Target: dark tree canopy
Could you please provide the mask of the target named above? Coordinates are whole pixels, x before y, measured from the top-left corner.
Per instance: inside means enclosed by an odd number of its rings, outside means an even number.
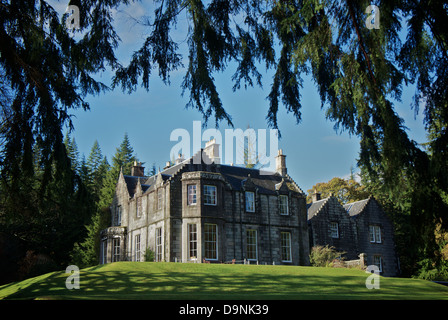
[[[186,41],[188,48],[188,59],[182,89],[190,98],[187,106],[199,110],[206,121],[213,117],[217,126],[222,120],[232,125],[232,118],[223,105],[213,75],[236,65],[232,79],[234,90],[263,83],[260,68],[267,68],[273,71],[270,87],[266,89],[268,105],[266,120],[271,127],[278,128],[277,114],[282,105],[299,123],[301,119],[301,92],[304,75],[311,75],[320,96],[327,118],[334,123],[336,130],[344,130],[361,138],[358,164],[363,172],[363,179],[392,201],[400,199],[400,180],[409,187],[411,230],[425,254],[431,255],[435,225],[440,222],[445,230],[447,224],[448,106],[448,9],[445,1],[405,0],[397,1],[305,0],[301,1],[215,0],[154,0],[153,19],[147,23],[148,35],[140,49],[134,52],[128,65],[121,65],[114,54],[120,42],[113,24],[113,10],[130,1],[69,1],[80,10],[80,30],[70,31],[65,24],[66,14],[62,18],[47,1],[3,1],[0,5],[0,59],[2,106],[0,127],[2,191],[17,197],[12,203],[17,204],[35,177],[35,152],[37,147],[41,182],[38,194],[51,197],[51,193],[45,189],[71,169],[63,142],[63,126],[71,127],[70,108],[89,108],[85,100],[86,95],[99,93],[109,88],[94,79],[96,73],[109,67],[114,73],[112,84],[130,93],[140,85],[149,90],[152,71],[157,69],[159,77],[168,85],[171,72],[183,66],[180,45],[171,37],[181,14],[187,18]],[[425,150],[409,137],[404,123],[395,110],[394,103],[400,100],[403,87],[411,84],[416,88],[413,105],[408,107],[424,114],[424,124],[429,137]],[[371,3],[379,7],[379,29],[369,29],[364,25],[369,14],[366,9]],[[75,190],[73,179],[67,179],[68,189]]]

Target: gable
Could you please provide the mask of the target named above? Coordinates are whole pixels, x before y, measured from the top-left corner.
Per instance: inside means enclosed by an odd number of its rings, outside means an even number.
[[[328,202],[329,198],[327,198],[307,204],[307,210],[308,220],[309,220],[318,214],[320,210],[326,206]]]
[[[344,205],[344,209],[348,212],[351,217],[355,217],[359,214],[363,212],[368,203],[370,199],[369,197],[368,199],[366,199],[362,200],[347,204]]]

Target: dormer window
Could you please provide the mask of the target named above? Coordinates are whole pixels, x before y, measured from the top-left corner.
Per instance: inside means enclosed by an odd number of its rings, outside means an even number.
[[[279,211],[280,215],[289,215],[288,198],[288,196],[286,195],[279,195],[278,199],[279,203]]]
[[[158,189],[157,192],[157,210],[161,210],[162,208],[163,203],[162,200],[163,195],[162,193],[162,189]]]
[[[122,213],[121,210],[122,212],[122,207],[120,206],[118,206],[116,212],[116,225],[119,226],[121,225],[121,217]]]
[[[245,194],[245,200],[246,208],[246,212],[255,212],[255,194],[254,192],[246,191]]]
[[[142,213],[142,199],[140,198],[139,197],[136,201],[136,217],[139,218],[141,217]]]

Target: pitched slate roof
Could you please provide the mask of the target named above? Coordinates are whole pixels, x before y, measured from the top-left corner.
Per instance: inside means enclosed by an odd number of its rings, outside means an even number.
[[[283,182],[289,190],[303,194],[303,192],[293,180],[290,176],[283,177],[277,173],[271,172],[268,174],[261,174],[261,170],[229,165],[220,164],[215,167],[213,171],[221,174],[234,190],[241,190],[245,182],[250,177],[251,180],[256,187],[259,193],[268,194],[276,194],[278,186]],[[157,180],[158,175],[160,174],[164,181],[168,180],[182,169],[186,165],[191,165],[193,157],[192,157],[178,164],[172,166],[155,175],[148,177],[143,177],[125,176],[125,180],[131,197],[135,194],[138,179],[142,185],[143,192],[151,191]],[[263,173],[268,173],[270,172],[263,171]]]
[[[368,202],[369,202],[370,198],[362,200],[347,204],[342,207],[344,207],[351,217],[353,217],[357,215],[363,211]]]
[[[365,207],[368,203],[371,198],[366,199],[347,204],[343,205],[343,207],[351,217],[355,217],[364,210]],[[321,200],[307,204],[307,207],[308,219],[310,219],[318,213],[326,204],[330,198],[326,198]]]
[[[261,174],[259,169],[252,169],[238,166],[220,165],[219,173],[221,173],[234,190],[241,190],[245,181],[250,177],[251,180],[257,188],[259,193],[268,194],[276,194],[277,188],[284,180],[288,189],[292,191],[298,192],[303,194],[303,192],[290,177],[283,177],[277,173],[265,174]],[[264,171],[262,172],[266,173],[268,172]]]
[[[318,213],[327,203],[330,198],[330,197],[327,198],[307,204],[307,210],[308,220],[310,219]]]
[[[146,185],[145,182],[147,178],[148,177],[144,177],[134,176],[125,175],[122,177],[124,177],[128,191],[128,192],[131,198],[135,194],[137,185],[138,184],[138,180],[140,180],[141,188],[142,186],[142,191],[145,192],[149,187],[149,185]]]

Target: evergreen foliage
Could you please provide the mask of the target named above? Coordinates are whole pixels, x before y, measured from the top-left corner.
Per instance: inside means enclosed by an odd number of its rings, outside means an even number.
[[[137,160],[127,134],[125,134],[123,140],[112,159],[112,166],[109,166],[106,157],[103,157],[98,141],[94,142],[86,164],[88,174],[86,180],[90,192],[95,201],[90,221],[85,228],[87,232],[86,236],[79,242],[75,243],[71,256],[72,262],[80,267],[88,267],[99,263],[99,257],[100,231],[110,226],[111,218],[109,207],[113,200],[114,193],[120,170],[124,170],[128,175],[133,162]]]
[[[170,31],[176,26],[179,13],[184,11],[188,18],[189,31],[187,35],[189,51],[188,64],[182,88],[190,93],[189,105],[203,113],[205,121],[214,115],[216,124],[223,120],[231,124],[231,117],[223,107],[212,74],[222,71],[235,63],[237,67],[233,79],[235,89],[239,88],[242,81],[247,85],[261,84],[259,66],[264,65],[275,72],[267,99],[270,104],[266,118],[269,126],[278,128],[277,116],[281,103],[299,123],[301,119],[301,83],[304,75],[310,75],[317,87],[327,118],[334,123],[336,130],[343,130],[360,138],[360,152],[358,162],[368,191],[395,204],[408,195],[400,206],[407,206],[406,210],[396,212],[397,222],[408,222],[401,226],[412,240],[409,258],[413,261],[428,259],[436,265],[448,263],[436,254],[438,247],[434,231],[438,223],[445,232],[448,227],[446,195],[448,191],[448,98],[448,30],[445,25],[448,15],[444,1],[375,1],[380,13],[379,29],[368,29],[365,24],[370,13],[365,12],[371,1],[338,0],[276,1],[211,1],[206,5],[201,1],[168,0],[159,2],[149,36],[141,50],[135,53],[128,67],[119,67],[113,84],[132,91],[138,83],[141,76],[144,87],[148,90],[150,70],[155,63],[165,80],[171,71],[179,67],[178,46],[170,37]],[[411,108],[425,115],[424,124],[430,135],[426,151],[409,137],[403,120],[396,112],[393,102],[400,101],[403,87],[410,84],[415,85],[416,91]],[[416,273],[417,267],[410,267],[411,273]],[[151,47],[155,38],[161,42]]]
[[[69,245],[81,235],[82,226],[89,218],[90,192],[80,176],[97,167],[74,162],[76,150],[73,140],[64,142],[63,127],[73,129],[69,110],[76,108],[89,109],[85,96],[105,92],[109,87],[93,78],[95,74],[108,68],[115,72],[112,85],[132,93],[140,82],[149,91],[149,80],[155,66],[163,82],[169,84],[170,73],[182,66],[180,46],[170,37],[181,13],[186,14],[188,58],[182,89],[191,96],[187,105],[201,112],[205,120],[214,117],[216,126],[223,120],[232,125],[232,119],[223,106],[213,75],[235,65],[234,87],[261,85],[260,66],[273,70],[274,74],[267,98],[269,105],[266,120],[271,127],[278,128],[277,114],[282,104],[298,123],[301,119],[301,85],[304,74],[310,75],[317,87],[327,118],[334,123],[336,130],[344,130],[360,138],[359,166],[362,170],[363,182],[372,193],[394,209],[393,215],[411,244],[409,259],[415,262],[428,259],[437,267],[447,263],[440,254],[436,228],[440,225],[442,235],[447,230],[448,158],[448,30],[445,25],[448,15],[445,1],[406,0],[402,1],[376,1],[380,14],[380,29],[366,29],[366,9],[371,3],[366,0],[315,0],[295,1],[171,0],[155,1],[154,20],[148,24],[148,36],[140,49],[133,53],[127,66],[120,65],[115,55],[119,40],[114,28],[112,14],[120,5],[128,5],[128,0],[105,1],[69,1],[81,9],[79,30],[66,29],[67,14],[61,17],[47,1],[7,1],[0,4],[0,99],[1,111],[0,134],[0,222],[3,232],[29,244],[30,248],[43,250],[60,262],[65,260]],[[394,101],[400,101],[404,85],[415,84],[416,91],[412,108],[424,114],[424,124],[429,137],[425,150],[408,136],[404,123],[394,108]],[[99,193],[101,208],[111,199],[111,189],[121,166],[127,171],[127,159],[116,157]],[[416,273],[418,265],[409,272]]]

